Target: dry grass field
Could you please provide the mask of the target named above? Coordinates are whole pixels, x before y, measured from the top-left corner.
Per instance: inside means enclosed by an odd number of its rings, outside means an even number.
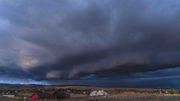
[[[157,95],[153,94],[140,94],[136,93],[138,94],[134,93],[123,93],[125,94],[110,95],[112,96],[104,97],[93,97],[95,98],[87,97],[77,97],[76,99],[76,97],[64,100],[37,100],[40,101],[180,101],[180,95],[176,95],[160,94]]]
[[[180,101],[180,95],[169,95],[157,94],[159,95],[153,94],[144,94],[128,93],[124,93],[126,94],[121,94],[113,95],[109,97],[105,98],[99,98],[86,100],[89,101]],[[85,99],[84,101],[86,101]]]
[[[126,88],[105,88],[91,87],[73,86],[59,87],[55,86],[53,87],[46,87],[47,92],[51,92],[55,90],[64,89],[70,89],[71,93],[71,97],[67,99],[61,99],[59,100],[55,99],[51,99],[37,100],[40,101],[180,101],[180,90],[176,89],[138,89],[134,88],[130,89]],[[30,95],[36,91],[36,89],[40,89],[44,90],[44,88],[33,88],[33,89],[29,87],[30,88],[21,88],[18,93],[16,98],[12,98],[0,97],[0,101],[30,101],[28,100],[22,100],[18,99],[23,96],[28,98]],[[100,89],[105,91],[109,94],[106,96],[104,96],[90,97],[88,93],[94,90],[98,90]],[[9,89],[4,89],[7,90]],[[16,90],[15,88],[14,90]]]

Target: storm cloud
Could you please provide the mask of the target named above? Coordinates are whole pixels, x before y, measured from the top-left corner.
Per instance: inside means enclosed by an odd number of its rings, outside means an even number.
[[[156,1],[148,0],[115,0],[42,0],[0,0],[0,71],[1,71],[0,75],[7,75],[7,77],[28,78],[36,80],[73,79],[79,79],[92,77],[93,78],[105,78],[114,77],[122,75],[127,75],[140,72],[147,72],[162,69],[176,67],[180,66],[180,27],[180,0],[154,0]]]

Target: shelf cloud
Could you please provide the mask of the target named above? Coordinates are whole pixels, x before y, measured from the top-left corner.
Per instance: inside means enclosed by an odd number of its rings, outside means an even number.
[[[42,0],[0,0],[0,75],[6,75],[7,77],[28,78],[35,80],[52,80],[56,79],[58,80],[62,79],[64,80],[79,79],[88,77],[92,77],[93,79],[113,77],[127,75],[142,72],[148,72],[162,69],[179,67],[180,61],[180,27],[180,0],[154,0],[156,1],[148,0],[144,1],[130,0],[100,0],[102,1],[94,0]]]

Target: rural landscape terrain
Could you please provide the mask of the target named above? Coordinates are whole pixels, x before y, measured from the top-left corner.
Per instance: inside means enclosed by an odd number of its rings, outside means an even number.
[[[0,0],[0,101],[180,101],[180,0]]]
[[[104,88],[88,86],[67,85],[59,86],[56,85],[52,86],[29,85],[7,85],[3,84],[5,85],[1,85],[0,94],[1,94],[0,101],[179,101],[180,97],[180,90],[170,89],[148,89],[130,88]],[[93,92],[102,92],[100,93],[94,93],[93,95]],[[56,95],[54,95],[54,92],[56,92]]]

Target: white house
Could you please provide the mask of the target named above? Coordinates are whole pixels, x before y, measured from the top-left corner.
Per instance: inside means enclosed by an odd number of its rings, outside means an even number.
[[[93,91],[88,95],[92,97],[101,96],[107,96],[109,94],[103,90],[101,90],[95,91],[97,90]]]
[[[16,96],[14,95],[9,94],[5,94],[1,96],[12,98],[13,98]]]

